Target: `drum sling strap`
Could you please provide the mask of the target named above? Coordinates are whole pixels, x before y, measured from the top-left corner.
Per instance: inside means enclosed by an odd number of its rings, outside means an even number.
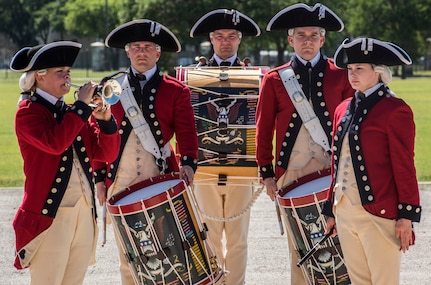
[[[121,83],[122,89],[122,93],[120,97],[121,102],[125,112],[132,126],[135,133],[141,142],[144,149],[153,154],[154,155],[156,164],[159,168],[161,174],[164,174],[167,167],[166,159],[171,155],[170,146],[169,142],[164,145],[163,147],[159,148],[158,144],[155,139],[152,133],[149,125],[146,121],[144,117],[141,109],[139,108],[130,86],[127,75],[124,75]],[[116,79],[121,81],[121,78]]]
[[[308,101],[298,81],[292,68],[288,67],[278,71],[278,72],[286,90],[305,127],[308,131],[315,142],[321,146],[325,151],[330,152],[330,145],[324,130],[321,124],[312,107]]]

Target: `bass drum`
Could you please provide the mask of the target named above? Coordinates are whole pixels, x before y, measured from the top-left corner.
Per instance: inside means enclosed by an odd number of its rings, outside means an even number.
[[[198,135],[199,149],[199,166],[194,180],[194,184],[217,184],[222,185],[231,182],[248,185],[254,179],[258,183],[258,170],[255,157],[256,151],[255,144],[256,128],[255,117],[261,81],[263,76],[270,68],[263,67],[180,67],[176,69],[177,78],[186,84],[191,89],[191,101],[194,111]]]

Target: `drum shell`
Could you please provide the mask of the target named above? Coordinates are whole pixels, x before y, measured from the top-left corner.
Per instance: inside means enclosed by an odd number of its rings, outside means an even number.
[[[192,68],[182,68],[177,68],[177,78],[183,81],[191,89],[191,100],[194,110],[198,135],[199,149],[199,166],[195,178],[195,184],[220,175],[236,182],[235,177],[258,177],[258,170],[255,158],[256,151],[255,144],[256,129],[255,116],[262,76],[269,68],[261,67],[245,68],[241,67],[217,68],[212,67]],[[224,110],[227,122],[227,129],[220,128],[220,120]]]
[[[136,282],[147,285],[154,284],[152,278],[158,282],[178,283],[209,284],[221,278],[222,271],[210,247],[207,243],[204,228],[195,212],[194,201],[191,192],[185,182],[176,175],[167,174],[155,177],[135,184],[113,196],[107,203],[107,209],[112,220],[118,236],[120,236],[124,251],[129,260],[130,267]],[[150,191],[151,195],[142,195],[146,190]]]
[[[321,171],[309,174],[280,189],[277,199],[282,217],[284,225],[289,233],[290,241],[294,243],[294,247],[297,251],[299,258],[301,258],[318,242],[323,238],[326,227],[325,218],[321,213],[321,209],[331,182],[330,169],[326,169]],[[349,285],[350,281],[343,257],[341,247],[337,236],[334,238],[330,237],[326,242],[322,243],[315,253],[301,267],[306,278],[313,284],[326,284]]]

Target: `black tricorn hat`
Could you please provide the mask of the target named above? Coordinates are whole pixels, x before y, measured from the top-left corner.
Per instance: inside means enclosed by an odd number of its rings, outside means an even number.
[[[400,65],[404,64],[408,65],[412,63],[410,56],[400,47],[390,42],[385,42],[371,38],[358,38],[351,41],[346,38],[338,48],[334,56],[335,65],[339,68],[347,68],[347,65],[353,63],[366,63],[389,66]]]
[[[24,72],[54,67],[67,66],[72,66],[81,48],[82,44],[70,41],[58,41],[47,44],[30,47],[24,47],[15,54],[10,63],[10,69],[17,72]]]
[[[344,25],[341,19],[330,9],[322,4],[318,3],[312,7],[302,3],[298,3],[285,8],[277,13],[269,22],[266,28],[267,31],[278,30],[287,30],[292,28],[314,26],[321,27],[328,31],[336,31],[340,32],[344,29]]]
[[[181,52],[181,45],[176,37],[168,28],[157,22],[146,19],[136,19],[121,25],[111,31],[105,40],[105,44],[107,47],[124,48],[126,44],[139,41],[147,41],[155,43],[161,47],[162,51],[171,52]]]
[[[190,32],[190,37],[199,36],[208,36],[209,33],[220,29],[234,29],[239,31],[245,36],[259,36],[261,32],[259,27],[252,19],[245,15],[235,10],[222,9],[218,9],[207,13],[203,16],[195,23]]]

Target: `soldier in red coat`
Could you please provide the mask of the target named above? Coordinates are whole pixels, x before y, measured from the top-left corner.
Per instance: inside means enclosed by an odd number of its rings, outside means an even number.
[[[131,65],[127,72],[116,80],[122,83],[123,89],[130,90],[132,94],[126,92],[122,92],[120,102],[112,106],[112,112],[118,120],[121,137],[121,145],[119,155],[105,165],[99,165],[96,169],[98,174],[97,183],[99,202],[104,203],[109,198],[130,186],[159,175],[174,172],[179,172],[179,177],[192,184],[197,165],[198,145],[194,114],[190,99],[191,94],[189,88],[179,81],[172,77],[163,73],[157,66],[162,51],[171,52],[179,52],[181,47],[175,35],[167,28],[159,23],[145,19],[131,21],[119,26],[110,33],[105,40],[105,45],[109,47],[125,49]],[[118,246],[122,285],[129,285],[135,284],[134,277],[122,248]],[[141,114],[148,126],[149,131],[144,134],[134,129],[134,122]],[[179,163],[170,142],[174,135],[178,146]],[[116,233],[117,244],[121,246],[121,238]],[[125,105],[129,100],[134,102],[129,105]],[[132,97],[126,100],[128,94]],[[140,115],[136,116],[139,110]]]
[[[336,108],[333,129],[332,184],[322,211],[327,217],[327,234],[333,227],[338,234],[352,284],[371,284],[375,285],[392,284],[399,284],[399,278],[401,251],[405,252],[414,242],[412,223],[420,221],[421,211],[419,192],[414,163],[414,151],[415,129],[412,110],[403,100],[398,98],[388,87],[391,77],[389,66],[405,64],[411,64],[411,59],[405,51],[396,45],[370,38],[359,38],[351,41],[347,39],[340,45],[334,57],[336,66],[348,70],[349,80],[356,93],[354,98],[346,100]]]
[[[69,92],[70,70],[81,47],[77,42],[61,41],[44,45],[23,48],[15,54],[11,62],[11,69],[18,72],[24,72],[20,80],[20,86],[23,92],[15,118],[15,129],[24,163],[25,182],[24,187],[24,197],[13,222],[16,236],[16,252],[15,267],[19,269],[30,267],[31,284],[82,284],[88,265],[94,263],[94,253],[97,240],[96,209],[94,202],[93,164],[96,160],[103,161],[114,159],[119,149],[120,140],[115,121],[109,109],[102,109],[103,105],[100,96],[93,97],[96,84],[89,82],[82,86],[73,105],[66,105],[63,96]],[[89,107],[91,101],[97,107]],[[92,115],[95,120],[89,120]]]
[[[263,79],[256,113],[257,123],[256,145],[257,149],[257,162],[260,168],[260,173],[270,198],[274,200],[279,189],[308,174],[330,167],[330,143],[332,122],[334,111],[339,103],[352,96],[354,92],[347,79],[347,72],[336,68],[333,61],[322,54],[320,49],[325,44],[325,31],[342,31],[345,26],[336,14],[323,5],[317,4],[313,7],[303,4],[295,4],[280,11],[271,19],[267,26],[267,31],[283,29],[288,31],[288,43],[294,49],[295,53],[291,61],[268,72]],[[307,103],[314,112],[320,125],[313,127],[322,129],[320,139],[326,142],[326,146],[312,138],[313,134],[305,126],[298,110],[289,96],[295,94],[295,90],[288,92],[282,81],[281,75],[282,71],[290,71],[299,83],[306,98],[302,102]],[[298,258],[293,245],[293,241],[288,239],[291,258],[291,284],[303,285],[307,284],[303,274],[296,265]],[[275,171],[273,165],[273,140],[274,132],[276,133],[275,144]]]

